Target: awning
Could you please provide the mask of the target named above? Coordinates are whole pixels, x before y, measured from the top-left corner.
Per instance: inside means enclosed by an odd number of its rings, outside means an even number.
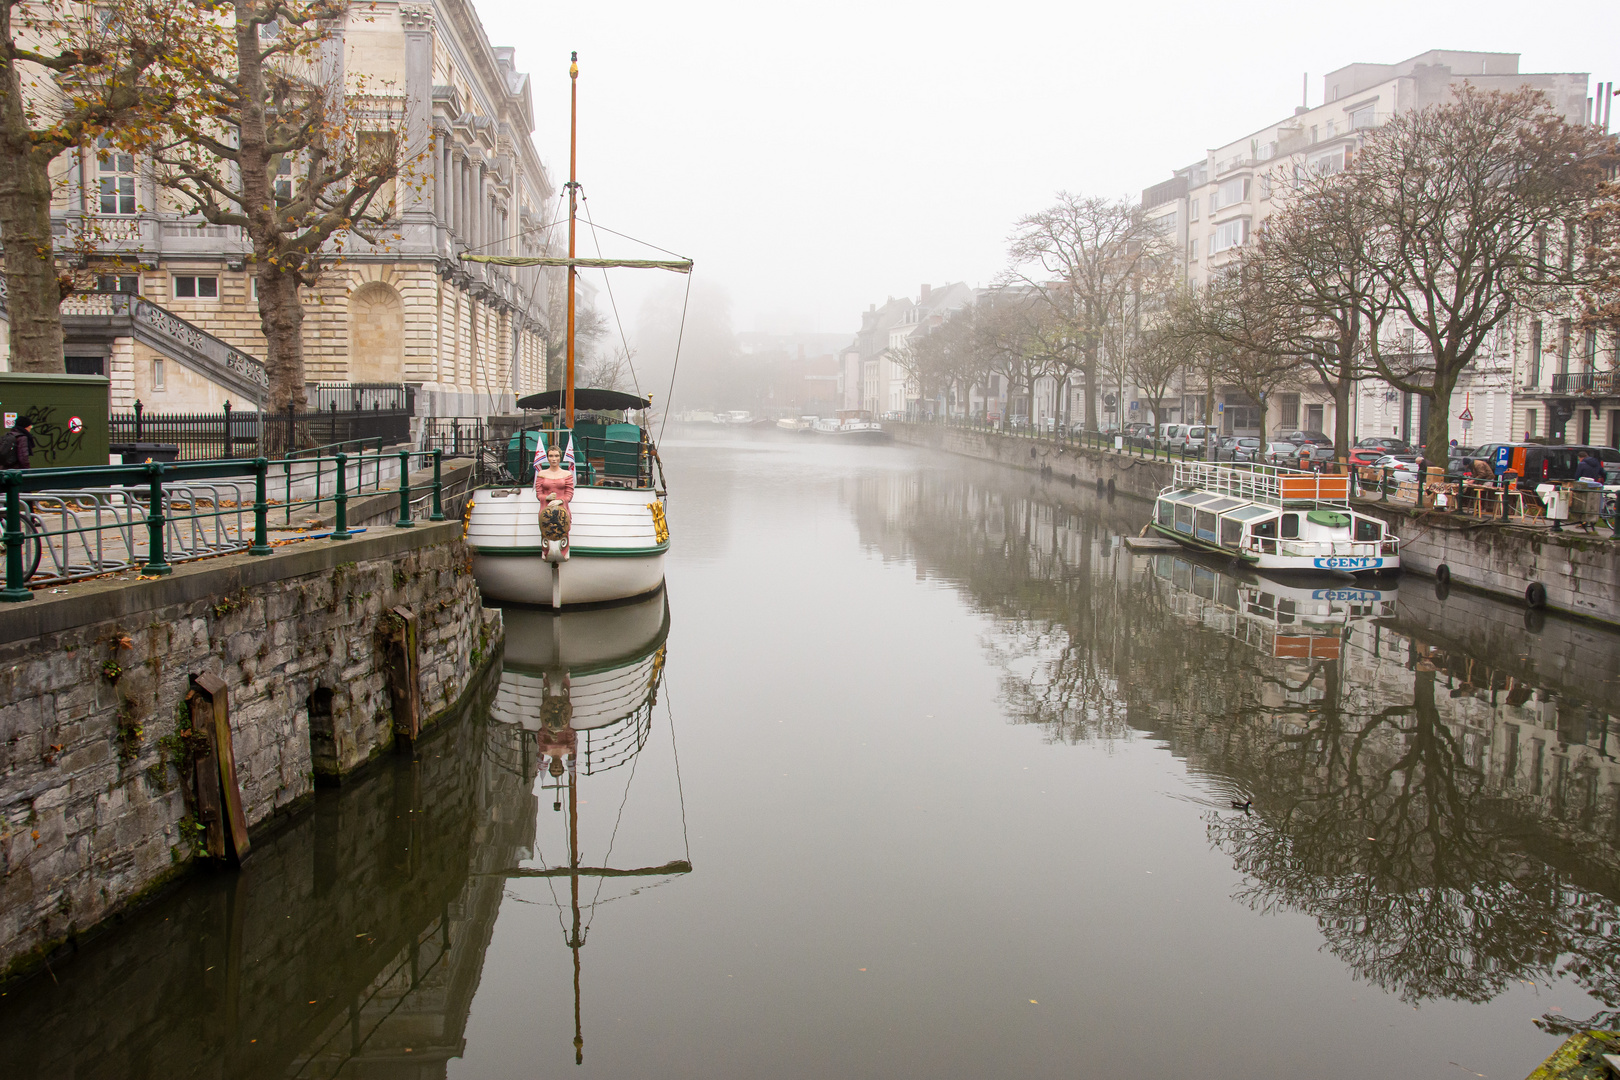
[[[576,388],[574,394],[575,408],[579,410],[598,411],[641,410],[650,407],[650,399],[618,391],[595,388]],[[564,408],[566,404],[566,392],[562,390],[551,390],[517,400],[517,407],[528,410],[551,410]]]

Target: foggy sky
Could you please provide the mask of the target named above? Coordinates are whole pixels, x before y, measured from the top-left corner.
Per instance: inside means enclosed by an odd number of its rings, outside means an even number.
[[[1620,78],[1620,18],[1611,2],[1581,0],[1548,8],[1522,2],[1309,4],[1275,2],[1136,4],[769,4],[702,0],[565,5],[522,0],[474,0],[492,44],[516,46],[516,62],[533,80],[537,148],[559,184],[567,177],[568,53],[581,52],[580,177],[597,221],[696,259],[698,280],[730,298],[732,323],[740,330],[854,332],[866,305],[954,279],[987,284],[1003,266],[1006,237],[1017,215],[1042,207],[1058,189],[1130,197],[1219,145],[1287,115],[1301,102],[1302,74],[1310,72],[1309,102],[1319,104],[1324,72],[1357,61],[1391,63],[1431,48],[1520,52],[1522,71],[1588,71],[1596,81]],[[613,290],[632,338],[645,300],[671,286],[664,271],[616,271]],[[602,236],[607,254],[657,257],[613,237]],[[595,254],[587,230],[581,254]]]

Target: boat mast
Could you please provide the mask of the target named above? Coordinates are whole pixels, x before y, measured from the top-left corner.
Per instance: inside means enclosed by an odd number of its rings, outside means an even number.
[[[568,185],[568,254],[570,262],[567,268],[566,386],[566,425],[571,432],[575,421],[575,340],[576,268],[572,261],[576,256],[576,206],[578,185],[577,178],[577,82],[579,70],[576,51],[571,54],[570,78],[571,82],[570,174]]]
[[[571,899],[573,930],[569,943],[573,956],[573,974],[576,1064],[583,1064],[583,1042],[581,1022],[581,996],[580,992],[581,966],[580,950],[584,942],[581,930],[581,917],[579,893],[580,873],[577,815],[576,773],[571,763],[568,781]]]

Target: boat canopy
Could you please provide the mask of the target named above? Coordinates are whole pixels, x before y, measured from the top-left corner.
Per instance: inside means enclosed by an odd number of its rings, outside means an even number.
[[[577,409],[591,411],[643,410],[650,407],[651,399],[619,391],[596,388],[576,388],[574,392],[574,404]],[[519,408],[527,410],[545,410],[562,408],[567,404],[564,390],[551,390],[519,399],[516,403]]]

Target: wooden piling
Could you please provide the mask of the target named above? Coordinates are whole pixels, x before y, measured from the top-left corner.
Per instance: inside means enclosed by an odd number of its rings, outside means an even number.
[[[229,719],[228,691],[223,680],[207,672],[191,675],[187,700],[192,730],[204,735],[208,745],[198,756],[195,776],[199,819],[206,826],[208,854],[238,863],[248,854],[250,846],[241,794],[236,772]]]
[[[387,669],[393,708],[393,724],[395,736],[414,742],[419,735],[421,721],[418,624],[417,616],[409,608],[401,606],[391,609],[386,638],[388,653]]]

